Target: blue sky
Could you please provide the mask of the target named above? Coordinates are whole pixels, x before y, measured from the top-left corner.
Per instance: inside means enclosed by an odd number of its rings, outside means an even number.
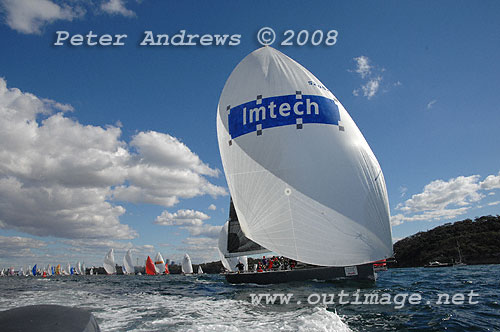
[[[118,261],[129,247],[140,261],[160,250],[165,258],[177,260],[187,251],[196,263],[218,259],[215,249],[218,230],[227,218],[229,198],[217,144],[215,121],[218,100],[226,79],[241,59],[260,46],[255,36],[261,27],[273,27],[278,37],[273,46],[308,68],[334,93],[355,120],[381,164],[386,179],[392,216],[394,240],[447,222],[500,212],[500,139],[498,135],[500,87],[500,4],[495,1],[442,1],[438,2],[396,1],[318,1],[310,4],[302,1],[112,1],[0,0],[0,78],[0,266],[76,262],[100,265],[108,248],[114,247]],[[172,36],[182,30],[192,34],[218,34],[239,35],[240,44],[233,46],[139,46],[145,31]],[[57,31],[67,31],[71,34],[128,34],[123,46],[54,46]],[[338,40],[334,46],[279,46],[287,29],[296,31],[338,30]]]

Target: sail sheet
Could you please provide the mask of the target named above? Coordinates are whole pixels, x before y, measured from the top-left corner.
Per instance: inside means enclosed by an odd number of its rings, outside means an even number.
[[[123,265],[125,269],[125,273],[128,274],[134,274],[135,271],[134,268],[131,256],[131,250],[129,249],[124,257],[123,261]]]
[[[204,273],[202,268],[203,267],[199,266],[198,267],[197,273],[199,274],[203,274]]]
[[[104,269],[106,270],[107,274],[115,274],[116,272],[115,260],[114,256],[114,252],[113,248],[109,250],[109,251],[105,257],[104,260]]]
[[[193,273],[193,269],[192,265],[191,260],[188,254],[186,253],[183,258],[181,269],[184,274],[191,274]]]
[[[232,72],[225,85],[219,101],[217,117],[218,142],[226,178],[241,228],[246,237],[275,253],[310,264],[329,266],[344,266],[371,262],[392,256],[392,241],[388,200],[384,177],[379,164],[365,139],[348,113],[332,92],[304,67],[282,53],[270,47],[263,47],[253,52],[242,60]]]

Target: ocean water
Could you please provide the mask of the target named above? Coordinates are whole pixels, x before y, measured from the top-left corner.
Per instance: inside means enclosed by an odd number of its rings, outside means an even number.
[[[500,265],[484,265],[427,269],[422,268],[392,269],[378,274],[376,285],[344,284],[315,281],[277,285],[230,285],[219,275],[183,276],[179,275],[159,276],[78,276],[41,278],[27,277],[0,277],[0,310],[35,304],[55,304],[80,307],[91,311],[96,317],[102,331],[373,331],[500,331]],[[259,305],[256,299],[259,294],[292,294],[289,303],[265,303],[265,295]],[[405,294],[413,294],[413,305],[404,300]],[[365,295],[378,296],[378,301],[365,301]],[[448,294],[450,298],[447,305],[445,295],[438,304],[438,294]],[[342,304],[337,295],[343,291]]]

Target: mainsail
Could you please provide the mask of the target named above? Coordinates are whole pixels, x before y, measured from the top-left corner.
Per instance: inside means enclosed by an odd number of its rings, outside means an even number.
[[[199,266],[198,267],[197,273],[199,274],[203,274],[204,273],[202,268],[201,265]]]
[[[362,264],[390,257],[392,253],[389,207],[384,177],[378,162],[363,136],[350,116],[335,96],[309,71],[282,53],[270,47],[262,47],[244,58],[232,72],[225,85],[218,104],[217,127],[219,147],[227,182],[242,231],[247,238],[277,254],[310,264],[329,266],[341,266]]]
[[[229,238],[228,234],[229,225],[230,221],[228,220],[223,226],[219,235],[218,244],[218,249],[222,265],[223,265],[226,270],[231,271],[235,271],[237,270],[236,266],[240,260],[241,261],[248,259],[246,256],[232,256],[228,251],[228,238]]]
[[[134,268],[131,256],[131,250],[129,249],[124,257],[123,261],[123,265],[125,269],[124,273],[127,274],[134,274],[135,271]]]
[[[191,260],[188,254],[186,253],[184,256],[182,263],[181,270],[182,268],[182,273],[187,274],[191,274],[193,273],[193,269],[192,265]]]
[[[232,199],[231,198],[230,204],[228,224],[227,235],[227,250],[226,257],[236,257],[244,255],[248,255],[266,252],[270,251],[251,240],[247,238],[243,232],[239,223],[238,218]]]
[[[104,259],[104,269],[106,270],[107,274],[114,274],[116,273],[116,269],[115,262],[114,253],[113,249],[110,249]]]

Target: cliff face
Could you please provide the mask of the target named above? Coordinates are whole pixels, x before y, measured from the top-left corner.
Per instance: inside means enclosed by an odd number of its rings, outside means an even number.
[[[477,218],[474,220],[468,219],[461,221],[446,224],[425,232],[420,232],[414,235],[401,240],[394,244],[394,250],[396,262],[390,265],[393,267],[416,267],[423,266],[432,261],[449,262],[459,261],[459,256],[458,245],[462,255],[462,261],[467,264],[500,264],[500,215],[496,216],[485,216]]]

